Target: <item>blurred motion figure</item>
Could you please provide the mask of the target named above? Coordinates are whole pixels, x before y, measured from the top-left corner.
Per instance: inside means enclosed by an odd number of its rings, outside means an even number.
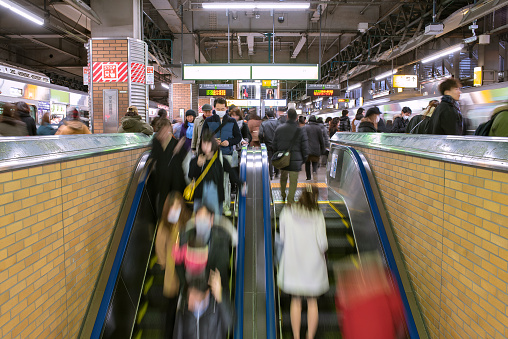
[[[0,118],[0,136],[28,136],[28,132],[25,123],[20,119],[17,111],[15,106],[11,104],[3,104],[3,112]]]

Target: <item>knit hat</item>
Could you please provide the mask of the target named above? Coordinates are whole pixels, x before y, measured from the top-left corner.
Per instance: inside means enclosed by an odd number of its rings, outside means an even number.
[[[188,117],[186,116],[191,116],[196,117],[197,115],[195,111],[191,109],[190,109],[186,111],[185,116]]]
[[[381,114],[381,113],[378,107],[372,107],[368,109],[366,113],[365,117],[367,117],[371,116],[375,114]]]
[[[212,111],[213,109],[212,105],[208,104],[204,104],[202,107],[202,111]]]
[[[316,122],[317,120],[315,116],[316,115],[311,115],[309,118],[309,122]]]

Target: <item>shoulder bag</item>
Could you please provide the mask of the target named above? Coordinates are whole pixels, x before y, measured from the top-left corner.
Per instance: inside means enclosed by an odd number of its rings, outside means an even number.
[[[191,183],[185,188],[183,195],[184,199],[190,202],[193,198],[196,187],[199,185],[206,175],[217,157],[219,152],[217,150],[209,163],[205,169],[196,181],[193,179]]]
[[[274,153],[271,160],[272,160],[272,165],[278,169],[282,169],[290,165],[290,160],[291,149],[298,137],[300,132],[300,128],[297,128],[297,129],[288,149],[284,151],[278,151]]]

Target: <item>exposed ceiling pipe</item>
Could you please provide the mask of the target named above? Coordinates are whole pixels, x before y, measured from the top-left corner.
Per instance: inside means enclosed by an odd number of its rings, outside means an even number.
[[[237,36],[238,53],[238,54],[241,59],[243,56],[241,44],[241,37],[239,36]]]
[[[248,55],[254,55],[254,35],[248,35],[247,37],[248,51]]]
[[[295,59],[298,55],[304,46],[307,40],[307,37],[304,35],[302,35],[298,43],[295,48],[291,57],[291,58]]]

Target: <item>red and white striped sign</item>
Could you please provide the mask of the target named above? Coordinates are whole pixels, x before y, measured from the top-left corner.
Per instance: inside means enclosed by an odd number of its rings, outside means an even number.
[[[140,83],[145,83],[145,66],[144,64],[136,63],[132,62],[134,63],[131,63],[131,75],[130,80],[131,82]]]
[[[83,67],[83,84],[85,85],[89,85],[90,71],[89,67]]]
[[[128,68],[126,62],[94,62],[93,65],[93,82],[126,82],[128,79]]]

